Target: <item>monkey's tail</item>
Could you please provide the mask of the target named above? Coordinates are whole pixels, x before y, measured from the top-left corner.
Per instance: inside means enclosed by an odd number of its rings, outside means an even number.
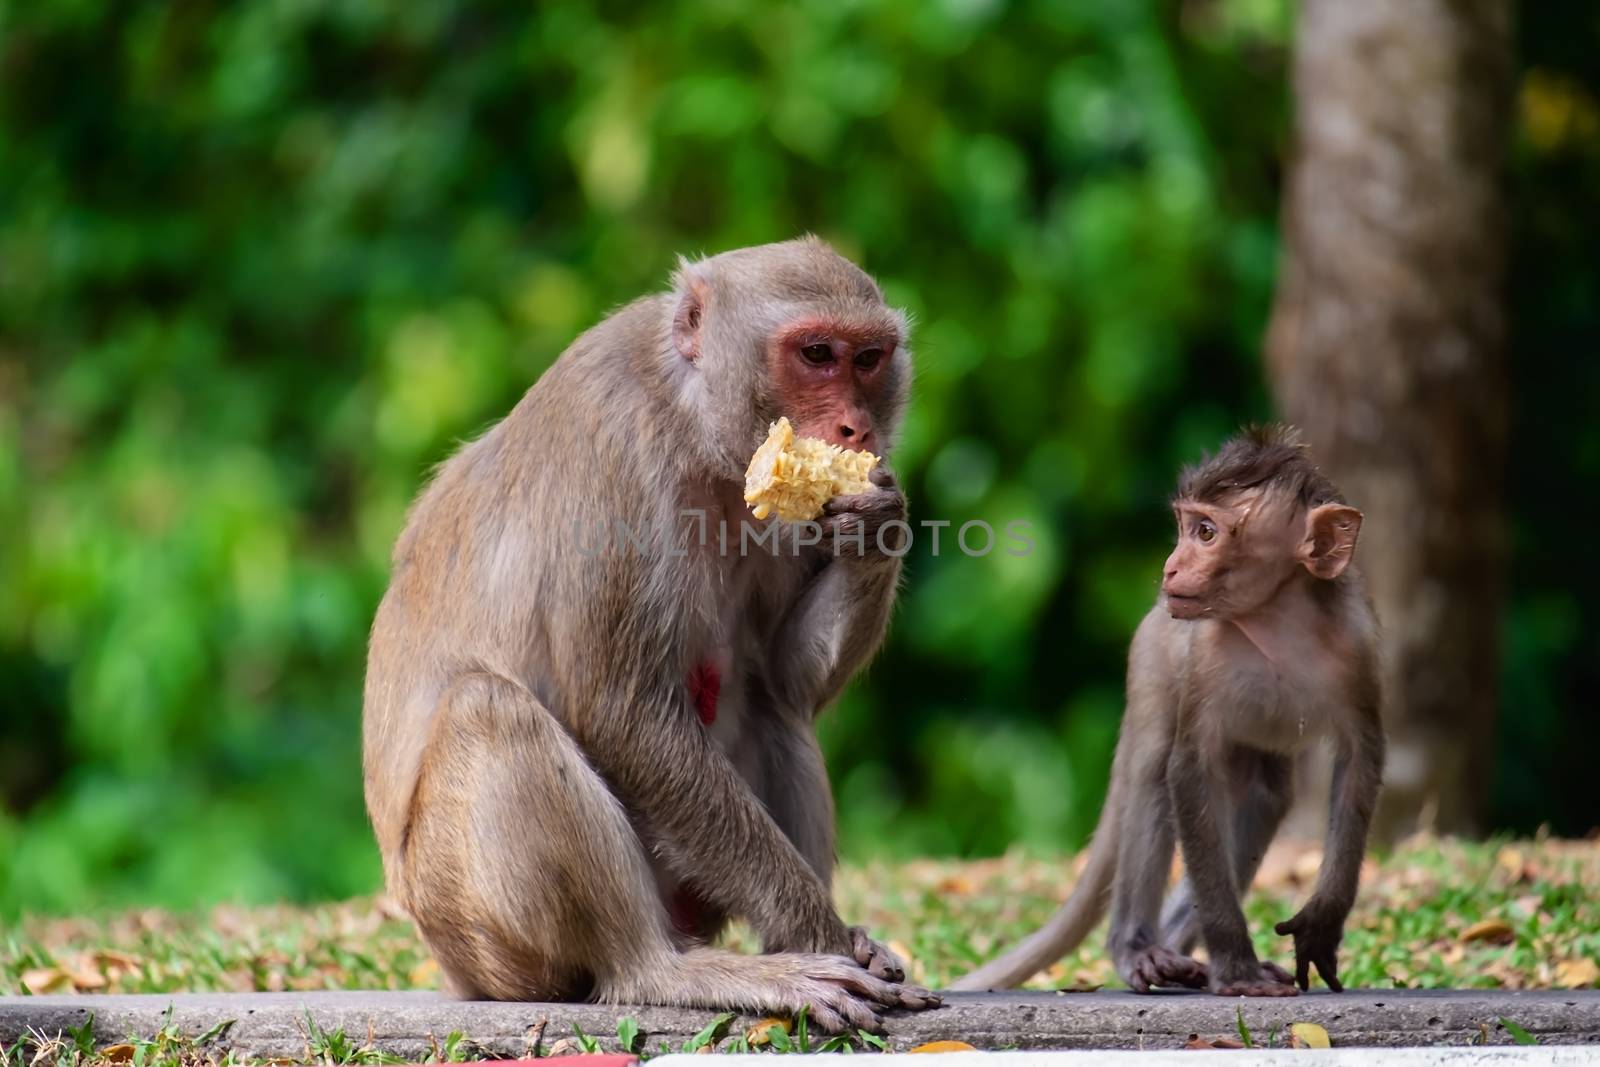
[[[1081,944],[1105,914],[1109,890],[1115,873],[1118,831],[1116,814],[1122,807],[1115,793],[1116,775],[1113,775],[1113,790],[1109,791],[1100,822],[1096,829],[1085,868],[1070,896],[1041,927],[1007,952],[954,982],[949,988],[958,991],[976,991],[1011,988],[1019,985]]]

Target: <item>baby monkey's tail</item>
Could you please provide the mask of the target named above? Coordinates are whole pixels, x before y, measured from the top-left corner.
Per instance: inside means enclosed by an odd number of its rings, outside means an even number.
[[[1021,984],[1080,945],[1104,916],[1116,866],[1119,803],[1114,782],[1095,832],[1088,861],[1070,896],[1041,927],[1007,952],[954,982],[949,988],[958,991],[977,991],[1012,988]]]

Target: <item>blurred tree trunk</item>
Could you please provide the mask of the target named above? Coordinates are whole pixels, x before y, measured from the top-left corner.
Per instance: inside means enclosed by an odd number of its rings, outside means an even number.
[[[1283,214],[1284,249],[1266,356],[1280,412],[1303,428],[1321,462],[1366,516],[1357,558],[1372,587],[1386,636],[1390,758],[1377,832],[1390,839],[1428,821],[1445,831],[1479,830],[1490,786],[1498,681],[1503,539],[1501,500],[1506,431],[1503,280],[1506,242],[1502,172],[1508,133],[1511,75],[1510,0],[1304,0],[1293,71],[1297,127]],[[1305,832],[1321,827],[1326,769],[1312,775],[1290,828]]]

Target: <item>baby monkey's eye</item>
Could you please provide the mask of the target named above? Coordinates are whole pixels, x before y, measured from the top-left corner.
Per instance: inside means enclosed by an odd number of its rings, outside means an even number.
[[[814,365],[821,365],[832,361],[833,354],[830,346],[825,343],[815,343],[806,345],[801,348],[801,354],[806,361]]]
[[[1197,525],[1196,530],[1196,534],[1200,541],[1204,543],[1209,543],[1214,540],[1218,529],[1208,520],[1201,520]]]

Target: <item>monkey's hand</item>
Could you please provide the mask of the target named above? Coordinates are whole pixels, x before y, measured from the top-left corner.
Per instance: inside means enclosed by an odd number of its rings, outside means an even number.
[[[1278,923],[1275,928],[1278,935],[1293,935],[1296,960],[1295,981],[1301,990],[1309,990],[1310,968],[1314,963],[1318,973],[1332,992],[1343,992],[1343,987],[1337,976],[1337,950],[1342,939],[1345,915],[1338,909],[1329,907],[1314,896],[1292,919]]]
[[[880,465],[869,473],[872,489],[864,493],[834,497],[823,506],[823,529],[833,536],[836,555],[865,558],[883,558],[891,553],[903,554],[904,541],[909,535],[907,530],[883,533],[885,525],[895,522],[905,524],[907,512],[906,500],[892,473]]]
[[[904,963],[891,949],[871,939],[864,927],[850,927],[852,943],[851,955],[855,962],[867,970],[874,976],[889,982],[898,983],[903,981],[905,974]]]

